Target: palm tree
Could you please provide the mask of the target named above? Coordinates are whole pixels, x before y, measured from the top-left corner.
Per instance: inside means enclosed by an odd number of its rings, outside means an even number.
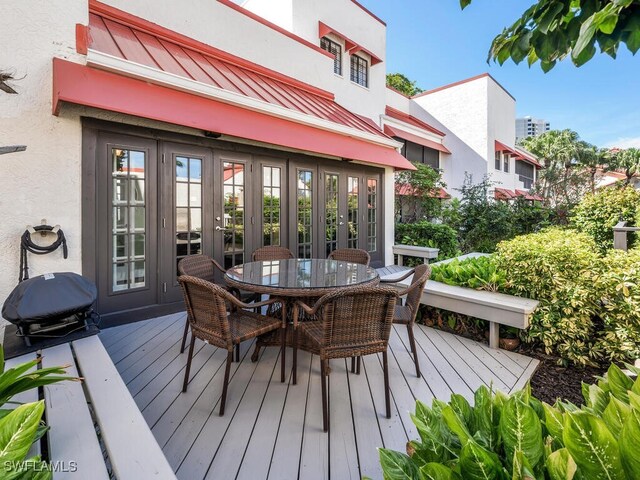
[[[629,185],[634,177],[638,176],[640,173],[640,149],[636,148],[627,148],[629,149],[615,151],[611,156],[610,161],[608,166],[608,170],[622,170],[626,177],[625,185]]]

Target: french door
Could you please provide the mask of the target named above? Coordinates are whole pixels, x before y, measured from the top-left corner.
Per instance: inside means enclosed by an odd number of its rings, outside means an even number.
[[[180,303],[182,296],[177,279],[177,263],[187,255],[208,254],[226,268],[249,261],[255,248],[271,245],[288,247],[298,258],[324,258],[336,248],[360,248],[370,251],[374,265],[382,264],[382,216],[381,177],[379,170],[327,160],[295,159],[261,153],[247,153],[200,144],[193,144],[95,131],[95,231],[88,230],[85,235],[95,238],[95,276],[99,291],[98,312],[105,314]]]

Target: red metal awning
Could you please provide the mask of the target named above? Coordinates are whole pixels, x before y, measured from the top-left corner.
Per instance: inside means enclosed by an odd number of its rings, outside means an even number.
[[[319,24],[319,38],[323,37],[330,33],[331,33],[341,38],[345,41],[345,51],[351,54],[354,54],[361,51],[369,55],[371,59],[371,67],[382,62],[382,59],[381,59],[373,53],[334,29],[331,27],[320,21]]]
[[[500,188],[496,187],[494,195],[497,200],[511,200],[515,198],[516,198],[516,193],[508,189]]]
[[[529,155],[525,154],[525,153],[514,148],[508,146],[501,142],[497,140],[495,142],[495,150],[498,151],[505,152],[515,157],[515,159],[520,161],[524,161],[533,165],[539,168],[544,168],[536,159]]]
[[[53,110],[56,115],[62,101],[165,122],[291,148],[400,169],[416,169],[413,165],[394,149],[367,142],[359,139],[279,118],[185,92],[117,74],[54,58],[53,63],[53,77],[54,85]]]
[[[527,191],[518,189],[516,189],[515,192],[516,195],[519,196],[523,197],[527,200],[535,200],[536,198]]]
[[[98,62],[94,68],[54,59],[54,114],[58,111],[60,101],[70,102],[295,149],[402,169],[415,169],[412,164],[399,154],[382,131],[336,103],[333,94],[201,43],[195,40],[94,0],[89,0],[90,18],[88,35],[78,39],[78,48],[87,47],[89,62],[98,55],[121,62],[116,68]],[[167,74],[180,81],[175,84],[164,81]],[[121,66],[137,70],[135,74]]]
[[[396,195],[405,196],[418,196],[418,193],[410,185],[406,184],[396,184],[395,191],[396,189]],[[443,188],[441,187],[436,190],[429,193],[428,196],[433,198],[444,199],[450,199],[451,195]]]
[[[387,135],[404,139],[412,142],[429,148],[434,149],[447,154],[452,154],[445,146],[440,143],[420,137],[395,127],[384,125],[384,131]]]
[[[413,126],[417,128],[422,129],[435,134],[442,137],[446,136],[446,134],[420,119],[389,106],[386,106],[385,111],[385,115]]]

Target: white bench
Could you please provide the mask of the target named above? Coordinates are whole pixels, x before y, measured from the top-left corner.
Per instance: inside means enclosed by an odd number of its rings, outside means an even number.
[[[54,479],[78,479],[109,480],[108,464],[118,480],[132,480],[145,479],[172,480],[177,478],[97,335],[65,344],[45,349],[41,353],[43,367],[71,365],[68,370],[69,375],[81,375],[84,383],[68,381],[44,387],[45,413],[47,423],[51,428],[47,435],[49,459],[54,469]],[[10,367],[36,358],[36,352],[6,362]],[[19,401],[36,401],[38,392],[34,390],[22,395]],[[91,413],[90,407],[97,423],[107,456],[105,460]]]
[[[539,304],[537,300],[486,291],[480,291],[469,288],[450,285],[435,281],[429,280],[426,285],[421,298],[422,304],[489,321],[490,343],[490,348],[499,348],[499,326],[504,325],[522,329],[528,328],[530,317]],[[382,274],[380,278],[387,279],[401,277],[404,272],[400,271],[389,275]],[[404,289],[411,282],[411,277],[395,284],[400,289]],[[457,258],[461,259],[482,256],[486,254],[473,253]],[[443,261],[432,264],[447,263],[453,259]]]
[[[393,250],[393,254],[398,255],[398,265],[401,266],[403,265],[403,256],[410,256],[422,258],[425,264],[429,263],[429,260],[435,259],[438,257],[439,249],[437,248],[426,247],[406,245],[393,245],[392,250]]]

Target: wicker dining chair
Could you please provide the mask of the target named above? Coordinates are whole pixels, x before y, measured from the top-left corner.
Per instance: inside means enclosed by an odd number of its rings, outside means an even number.
[[[294,257],[293,253],[288,249],[284,247],[276,246],[266,246],[256,249],[252,254],[252,261],[259,261],[282,260],[293,259]]]
[[[186,275],[196,277],[212,283],[216,283],[216,273],[223,275],[227,272],[219,263],[208,255],[200,254],[183,257],[178,263],[178,271],[179,275]],[[221,285],[225,289],[236,296],[244,303],[249,303],[258,300],[258,296],[250,292],[239,292],[236,288],[231,288]],[[186,345],[186,341],[189,329],[189,321],[187,317],[185,324],[180,350],[180,353],[183,353]],[[236,360],[239,361],[239,348],[236,353]]]
[[[422,264],[409,271],[401,277],[392,279],[382,279],[381,283],[386,284],[399,282],[413,275],[413,278],[410,285],[398,292],[399,297],[406,295],[406,300],[404,305],[396,304],[393,323],[406,325],[408,334],[409,341],[415,365],[417,378],[421,377],[416,345],[413,328],[420,304],[421,297],[426,284],[431,274],[431,269],[427,264]]]
[[[360,249],[352,248],[342,248],[334,250],[328,255],[328,259],[340,261],[360,264],[364,265],[369,266],[370,260],[370,256],[368,252],[364,250]]]
[[[396,289],[391,287],[354,286],[340,289],[321,297],[312,308],[297,299],[294,307],[293,372],[293,380],[295,384],[297,372],[297,349],[300,344],[312,344],[311,351],[319,355],[321,363],[323,426],[325,433],[329,428],[329,400],[327,390],[328,377],[330,373],[329,359],[346,358],[381,353],[383,357],[386,410],[387,419],[391,417],[387,351],[394,310],[398,296]],[[301,311],[310,316],[318,316],[319,320],[298,323],[298,318]]]
[[[233,360],[234,347],[244,341],[281,328],[281,360],[283,369],[285,360],[285,326],[284,307],[280,310],[284,317],[280,319],[271,317],[245,310],[272,304],[281,301],[275,298],[262,302],[251,304],[242,303],[232,294],[220,286],[195,277],[184,275],[179,277],[188,313],[188,319],[192,333],[182,391],[186,393],[189,380],[190,371],[196,337],[227,352],[227,358],[219,413],[221,417],[224,413],[231,364]]]

